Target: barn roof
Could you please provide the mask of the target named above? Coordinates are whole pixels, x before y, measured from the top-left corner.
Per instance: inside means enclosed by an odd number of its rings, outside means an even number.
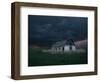
[[[59,41],[52,45],[52,47],[62,47],[66,45],[75,45],[73,40],[71,39],[67,40]]]

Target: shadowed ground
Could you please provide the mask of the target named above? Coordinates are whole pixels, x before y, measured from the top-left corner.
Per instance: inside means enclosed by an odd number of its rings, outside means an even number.
[[[41,51],[43,50],[39,49],[35,49],[29,48],[28,56],[29,54],[28,59],[28,66],[40,66],[55,65],[67,65],[82,64],[87,64],[88,63],[87,60],[87,55],[86,51],[82,52],[67,52],[62,54],[58,53],[56,54],[52,54],[47,52],[47,54],[45,51],[45,53]]]

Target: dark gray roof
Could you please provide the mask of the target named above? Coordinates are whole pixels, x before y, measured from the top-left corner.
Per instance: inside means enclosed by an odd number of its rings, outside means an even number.
[[[73,40],[71,39],[67,40],[59,41],[52,45],[52,47],[62,47],[66,45],[75,45]]]

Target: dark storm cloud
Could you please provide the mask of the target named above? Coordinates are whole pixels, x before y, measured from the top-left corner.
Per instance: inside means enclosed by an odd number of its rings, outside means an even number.
[[[29,44],[40,43],[40,42],[42,43],[55,42],[59,40],[63,40],[71,38],[74,40],[79,40],[86,39],[87,37],[87,18],[83,17],[85,18],[79,17],[66,17],[50,16],[39,16],[29,15],[28,18],[28,28],[29,28],[28,32],[29,36],[28,34],[29,38]]]

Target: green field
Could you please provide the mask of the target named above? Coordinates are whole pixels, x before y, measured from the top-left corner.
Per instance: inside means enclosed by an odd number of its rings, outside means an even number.
[[[28,66],[40,66],[55,65],[67,65],[82,64],[87,64],[88,63],[87,60],[87,55],[86,51],[82,52],[67,52],[62,54],[56,53],[58,54],[45,53],[41,51],[43,50],[39,49],[35,49],[29,48],[28,51]]]

